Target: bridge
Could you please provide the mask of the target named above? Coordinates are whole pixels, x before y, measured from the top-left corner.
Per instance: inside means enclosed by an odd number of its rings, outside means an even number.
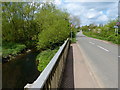
[[[47,66],[37,79],[32,84],[28,84],[23,88],[26,90],[32,90],[33,88],[40,89],[46,89],[50,90],[53,88],[73,88],[103,88],[108,87],[117,88],[118,86],[117,87],[118,82],[118,78],[116,78],[117,76],[117,63],[115,60],[111,65],[111,62],[109,58],[110,66],[108,65],[107,67],[107,65],[100,67],[98,74],[97,76],[96,73],[92,72],[96,70],[92,69],[94,70],[92,71],[90,63],[87,62],[85,57],[82,51],[82,50],[79,45],[79,40],[75,43],[71,44],[69,39],[68,38],[60,48],[53,58],[51,60]],[[101,51],[97,51],[99,52],[106,52],[108,51],[102,48],[98,47],[97,49]],[[78,36],[76,37],[85,39],[87,40],[85,36],[83,35]],[[102,61],[98,63],[95,64],[103,64],[105,63],[100,59],[98,58],[99,61]],[[90,42],[88,43],[92,46],[94,45],[93,42],[88,41]],[[100,76],[99,72],[103,73],[103,76]],[[105,70],[103,69],[108,70],[105,72],[101,70]],[[106,79],[102,79],[102,77],[106,77]],[[108,57],[105,58],[106,62]],[[92,53],[93,50],[92,49],[90,53]],[[93,40],[90,38],[89,38],[89,40]],[[98,61],[96,60],[96,58],[94,62]],[[102,43],[106,43],[107,44],[106,42],[102,42]],[[113,67],[111,70],[111,66]],[[116,69],[116,70],[112,70],[112,69],[115,69]],[[87,45],[86,43],[84,46]],[[83,39],[81,40],[85,41]],[[99,75],[100,77],[100,78],[98,77]],[[112,81],[112,82],[109,81],[113,80]],[[99,42],[101,42],[100,40]],[[116,57],[115,58],[116,60]],[[112,74],[109,74],[110,73]]]

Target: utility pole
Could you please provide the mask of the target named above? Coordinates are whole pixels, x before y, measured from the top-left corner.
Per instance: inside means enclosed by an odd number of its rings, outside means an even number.
[[[71,31],[71,41],[72,39],[72,29]]]
[[[72,30],[73,24],[71,24],[71,41],[72,39]]]

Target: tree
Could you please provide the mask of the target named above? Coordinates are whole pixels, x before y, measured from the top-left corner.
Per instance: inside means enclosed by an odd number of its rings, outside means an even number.
[[[37,26],[35,20],[36,18],[34,17],[36,10],[37,12],[40,8],[39,9],[40,4],[39,3],[35,3],[19,2],[6,2],[2,3],[2,23],[3,41],[14,42],[21,42],[25,43],[31,41],[31,40],[35,40],[35,36],[40,30]]]
[[[22,2],[5,2],[3,3],[2,4],[2,16],[3,16],[2,20],[3,24],[2,22],[3,40],[2,38],[3,42],[10,42],[23,43],[29,46],[37,44],[39,49],[43,48],[42,47],[42,46],[45,42],[45,48],[48,47],[50,47],[51,48],[53,44],[53,48],[56,44],[58,44],[64,41],[69,35],[70,30],[68,29],[70,28],[69,25],[70,25],[68,16],[70,15],[67,12],[63,11],[62,11],[58,9],[52,4],[42,4],[42,8],[40,5],[41,5],[40,3]],[[40,42],[43,42],[43,44],[42,43]],[[46,39],[46,42],[45,41]]]
[[[38,13],[37,16],[38,17],[40,18],[37,19],[37,23],[38,21],[41,27],[42,31],[43,32],[39,33],[38,39],[39,39],[37,47],[38,47],[38,49],[54,48],[60,44],[69,36],[70,32],[69,26],[70,24],[68,18],[69,15],[65,12],[61,11],[58,9],[57,10],[53,4],[45,4],[40,11],[42,13]]]

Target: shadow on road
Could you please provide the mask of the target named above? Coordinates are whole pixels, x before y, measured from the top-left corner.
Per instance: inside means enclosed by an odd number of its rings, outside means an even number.
[[[64,71],[62,80],[60,88],[62,90],[68,88],[74,89],[74,76],[73,63],[73,48],[74,47],[70,46],[70,50],[68,54],[68,57],[66,62],[65,69]]]

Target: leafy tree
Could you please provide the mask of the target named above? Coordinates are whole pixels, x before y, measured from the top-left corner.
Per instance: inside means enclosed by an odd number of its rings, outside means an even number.
[[[26,42],[33,40],[34,40],[34,36],[40,31],[36,24],[34,14],[35,16],[35,12],[39,9],[39,5],[41,4],[37,3],[33,3],[19,2],[18,2],[3,2],[2,5],[2,27],[3,37],[3,41],[14,42],[20,42],[28,44]]]
[[[118,21],[118,19],[114,19],[116,20],[112,20],[108,22],[108,23],[103,26],[104,25],[100,26],[93,26],[95,27],[91,26],[93,25],[85,26],[82,27],[83,33],[89,36],[91,36],[97,38],[106,40],[111,41],[114,43],[115,43],[119,44],[120,42],[119,43],[120,37],[119,39],[120,35],[119,34],[115,32],[115,30],[114,26],[116,26],[116,24]],[[89,31],[87,30],[92,29]]]
[[[38,39],[39,39],[37,47],[39,48],[37,49],[40,49],[53,48],[57,46],[61,43],[69,36],[70,32],[70,26],[69,28],[70,24],[68,18],[68,14],[65,12],[58,10],[60,9],[54,8],[56,7],[52,4],[45,4],[41,10],[39,11],[42,13],[38,13],[37,16],[41,16],[37,19],[41,27],[42,31],[43,32],[39,33]]]
[[[39,48],[39,49],[43,47],[44,48],[46,47],[50,47],[51,49],[52,45],[54,47],[55,45],[60,43],[66,39],[69,35],[70,30],[69,29],[69,19],[68,21],[69,14],[64,11],[62,11],[58,9],[52,4],[45,4],[26,2],[3,2],[2,5],[2,28],[3,36],[2,34],[3,42],[10,42],[23,43],[29,46],[33,45],[32,46],[37,44]],[[44,46],[45,43],[45,47],[42,46]],[[45,41],[46,39],[46,43]]]

